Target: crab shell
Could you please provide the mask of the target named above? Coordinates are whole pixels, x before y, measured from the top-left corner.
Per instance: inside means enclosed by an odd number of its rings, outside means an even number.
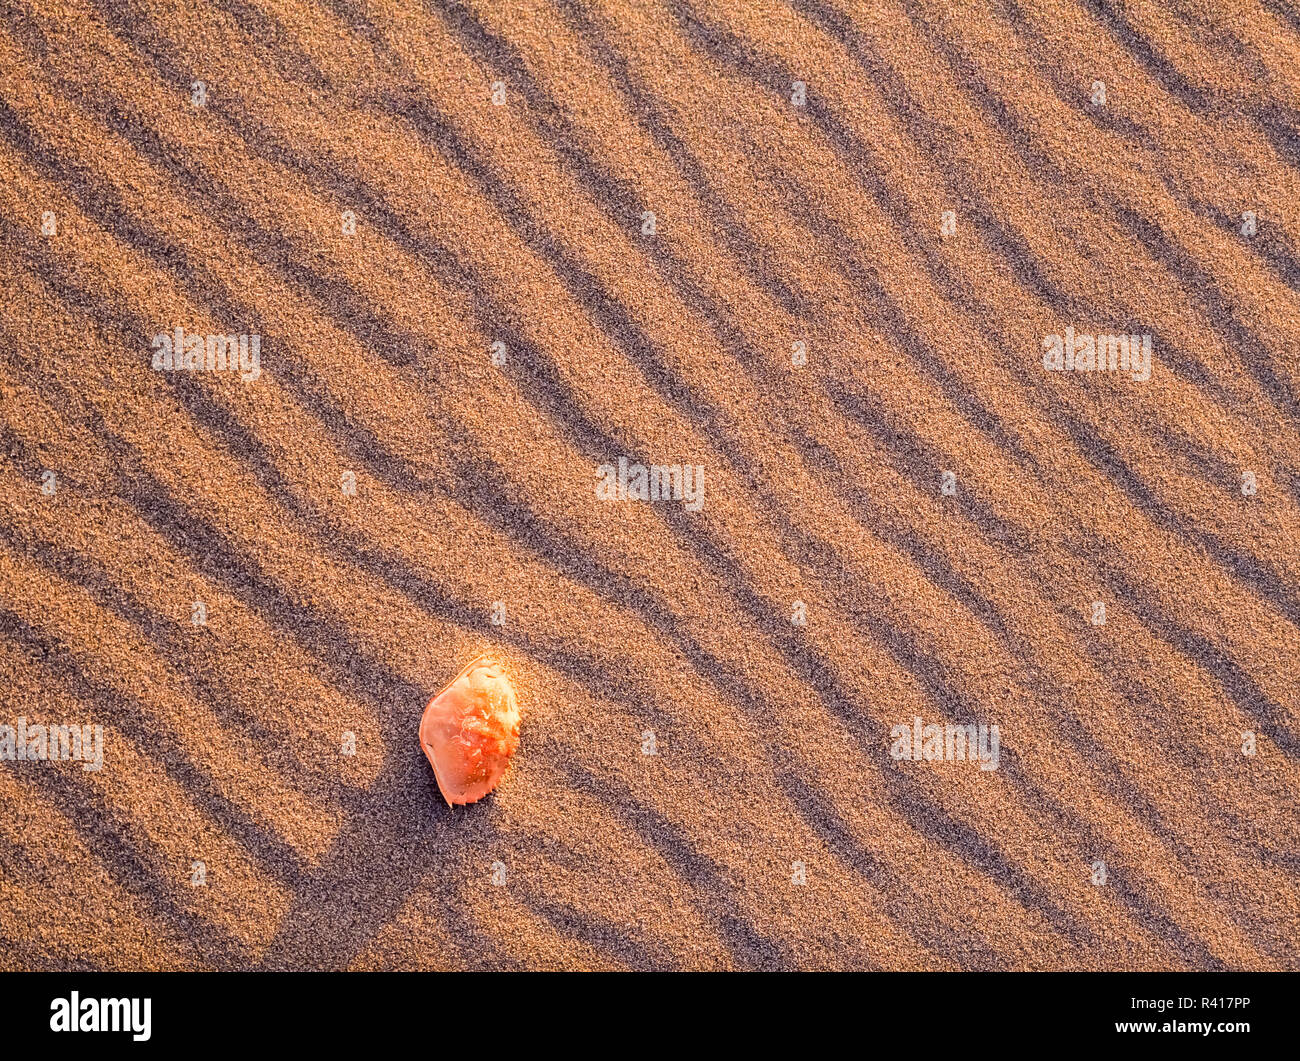
[[[438,786],[449,806],[475,803],[494,789],[505,772],[519,741],[520,716],[513,687],[501,663],[484,654],[473,661],[447,686],[427,703],[419,728],[419,743],[433,769]]]

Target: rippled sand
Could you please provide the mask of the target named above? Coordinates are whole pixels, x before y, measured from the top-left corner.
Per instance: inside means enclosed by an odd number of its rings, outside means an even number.
[[[471,968],[1300,969],[1300,399],[1300,20],[1274,0],[1226,4],[1212,17],[1183,4],[934,0],[359,2],[8,2],[0,10],[0,724],[102,725],[104,763],[0,762],[0,968]],[[449,811],[415,739],[424,702],[484,650],[509,665],[526,718],[512,770],[484,802]],[[1044,371],[1044,337],[1150,334],[1151,375]],[[257,371],[153,371],[152,339],[175,330],[260,337]],[[597,466],[701,466],[703,504],[597,500]],[[891,728],[996,724],[998,763],[898,760]]]

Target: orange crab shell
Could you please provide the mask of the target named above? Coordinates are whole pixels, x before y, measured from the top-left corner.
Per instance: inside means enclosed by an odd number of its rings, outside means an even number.
[[[503,665],[485,654],[472,661],[452,682],[430,700],[423,713],[419,731],[419,743],[433,769],[440,792],[450,806],[471,804],[483,798],[498,785],[518,744],[520,717],[514,690]]]

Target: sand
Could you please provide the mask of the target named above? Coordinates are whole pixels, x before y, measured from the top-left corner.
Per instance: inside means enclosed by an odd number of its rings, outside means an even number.
[[[0,725],[102,726],[102,762],[0,761],[0,969],[1300,969],[1300,399],[1300,19],[1273,0],[1215,5],[989,0],[529,0],[525,2],[5,0],[0,18]],[[519,751],[497,791],[471,807],[448,809],[416,741],[423,704],[481,651],[506,663],[525,714]],[[1046,371],[1045,338],[1149,335],[1149,379],[1134,371]],[[154,369],[155,335],[256,336],[260,361],[235,370]],[[629,464],[700,468],[697,499],[601,500],[597,468]],[[998,727],[997,760],[898,757],[925,725]]]

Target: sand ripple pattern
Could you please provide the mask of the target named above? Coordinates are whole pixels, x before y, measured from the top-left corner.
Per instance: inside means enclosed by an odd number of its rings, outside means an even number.
[[[11,969],[835,969],[1297,969],[1300,953],[1300,16],[1283,0],[1154,5],[1118,0],[422,0],[0,0],[0,724],[102,726],[104,764],[0,760],[0,967]],[[480,651],[507,662],[526,714],[519,754],[501,787],[483,803],[449,812],[415,741],[423,702]],[[1150,336],[1151,374],[1044,370],[1047,336]],[[598,499],[596,468],[634,464],[702,468],[703,503]],[[896,757],[896,734],[916,721],[999,728],[998,765]],[[256,337],[257,365],[155,368],[156,335],[200,337]]]

